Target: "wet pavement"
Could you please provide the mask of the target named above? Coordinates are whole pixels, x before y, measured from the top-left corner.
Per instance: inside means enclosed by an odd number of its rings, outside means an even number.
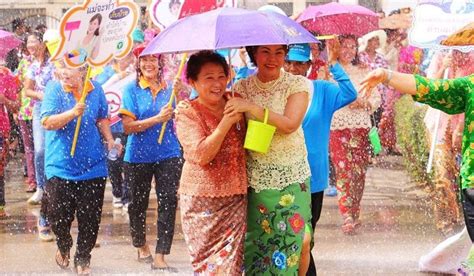
[[[408,178],[401,165],[401,159],[397,157],[388,157],[385,162],[381,162],[370,168],[367,177],[366,191],[362,203],[362,227],[355,236],[346,236],[340,231],[341,218],[339,214],[335,197],[325,197],[322,214],[315,233],[316,248],[314,250],[319,275],[431,275],[417,271],[417,260],[445,238],[436,230],[427,194]],[[9,165],[6,176],[7,206],[8,219],[0,221],[0,274],[35,274],[39,275],[62,274],[72,274],[71,270],[62,271],[55,265],[54,258],[56,247],[53,242],[42,242],[38,240],[36,223],[40,207],[27,205],[26,201],[30,195],[24,192],[26,187],[23,183],[23,172],[18,160],[13,160]],[[160,274],[152,272],[149,266],[136,261],[137,254],[131,243],[128,227],[128,214],[120,209],[113,209],[112,204],[111,188],[108,184],[106,191],[103,216],[98,240],[100,247],[93,249],[91,265],[93,274],[98,275],[122,274],[131,275]],[[173,275],[192,275],[187,251],[181,231],[178,211],[177,226],[171,254],[167,259],[169,264],[179,269],[179,273]],[[153,250],[156,233],[156,201],[153,191],[147,222],[148,230],[148,240]],[[77,228],[74,222],[72,232],[75,240],[77,234]]]

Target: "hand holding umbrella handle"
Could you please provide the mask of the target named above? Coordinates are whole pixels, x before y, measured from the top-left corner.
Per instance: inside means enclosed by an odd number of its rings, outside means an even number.
[[[75,131],[72,145],[70,154],[71,154],[72,157],[74,157],[80,128],[81,123],[82,119],[82,116],[79,116],[77,121]],[[86,94],[86,84],[90,77],[91,73],[91,66],[89,66],[87,72],[83,87],[82,94],[81,93],[80,103],[84,103],[85,102]]]
[[[187,53],[184,53],[176,76],[175,79],[179,79],[181,77],[182,71],[184,67],[187,57]],[[158,140],[158,143],[161,144],[163,139],[167,124],[167,121],[163,123],[162,126]],[[167,105],[170,106],[171,106],[178,91],[176,86],[174,86],[169,101]]]

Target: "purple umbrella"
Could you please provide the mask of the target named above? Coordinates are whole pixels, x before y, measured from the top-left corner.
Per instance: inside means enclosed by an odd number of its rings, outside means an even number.
[[[358,37],[362,36],[370,32],[378,29],[378,18],[377,14],[370,10],[359,5],[347,5],[334,2],[327,4],[307,7],[296,20],[300,23],[307,29],[322,35],[354,35]]]
[[[215,10],[184,18],[171,25],[152,40],[142,54],[143,55],[166,53],[185,52],[203,50],[212,50],[234,48],[245,46],[262,45],[284,45],[300,43],[316,43],[319,41],[299,24],[287,17],[273,12],[251,11],[243,9],[233,8],[221,8]]]
[[[16,38],[16,36],[12,33],[6,31],[0,30],[0,58],[4,58],[8,52],[14,48],[18,47],[22,42],[20,39]]]

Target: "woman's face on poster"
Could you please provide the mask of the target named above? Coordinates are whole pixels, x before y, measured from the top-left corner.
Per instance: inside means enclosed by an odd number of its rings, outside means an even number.
[[[171,14],[172,14],[177,17],[179,14],[178,15],[180,8],[180,4],[178,3],[173,3],[175,4],[171,5],[170,10]]]
[[[95,33],[96,30],[100,27],[100,23],[98,19],[94,19],[94,20],[90,22],[88,29],[88,33],[90,34],[91,33]]]

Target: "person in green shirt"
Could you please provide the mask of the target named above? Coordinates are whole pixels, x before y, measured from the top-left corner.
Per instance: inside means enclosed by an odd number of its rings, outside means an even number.
[[[465,113],[464,129],[462,143],[462,160],[460,173],[461,179],[461,195],[465,221],[471,241],[474,241],[474,73],[466,77],[442,80],[440,79],[428,79],[418,75],[405,74],[383,69],[376,69],[368,74],[366,78],[362,81],[360,89],[362,93],[369,93],[378,84],[382,83],[394,88],[402,93],[412,95],[414,100],[423,103],[440,110],[448,114],[456,114]]]

